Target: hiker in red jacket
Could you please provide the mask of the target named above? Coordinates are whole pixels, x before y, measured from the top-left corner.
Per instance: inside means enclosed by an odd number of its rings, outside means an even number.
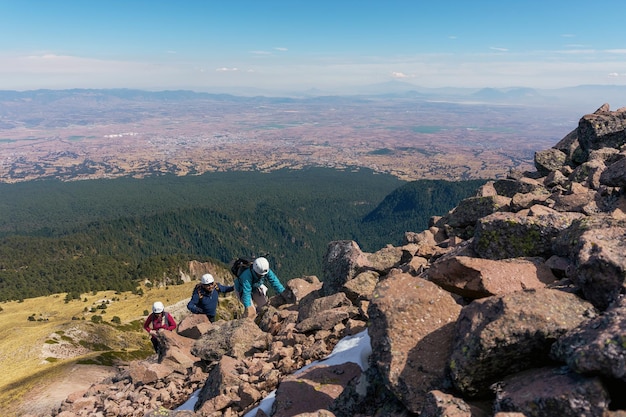
[[[144,323],[144,329],[150,334],[152,343],[156,353],[161,357],[162,353],[160,343],[157,337],[158,333],[162,329],[168,330],[170,331],[176,329],[176,322],[170,313],[164,311],[164,306],[162,302],[158,301],[153,304],[151,315],[149,315]]]

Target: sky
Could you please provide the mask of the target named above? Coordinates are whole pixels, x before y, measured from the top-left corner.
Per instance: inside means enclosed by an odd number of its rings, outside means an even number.
[[[450,87],[485,88],[527,87],[534,88],[556,88],[590,84],[607,85],[626,85],[626,37],[623,32],[626,0],[606,0],[599,6],[587,0],[473,0],[424,1],[420,0],[288,0],[194,0],[0,0],[0,90],[19,90],[83,88],[136,88],[156,91],[178,89],[213,92],[220,90],[253,89],[280,91],[315,89],[333,91],[397,80],[427,88]]]

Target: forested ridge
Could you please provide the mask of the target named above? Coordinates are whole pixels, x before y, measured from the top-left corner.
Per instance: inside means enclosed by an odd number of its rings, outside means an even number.
[[[211,173],[190,177],[163,176],[140,179],[99,180],[72,182],[44,181],[0,185],[0,300],[12,300],[64,292],[76,297],[85,292],[108,289],[124,291],[135,289],[139,280],[168,276],[175,279],[179,268],[184,268],[190,260],[215,260],[227,264],[240,255],[250,256],[266,254],[282,280],[301,275],[321,275],[321,263],[328,244],[331,240],[348,239],[356,240],[363,249],[373,251],[389,243],[398,244],[405,231],[419,231],[425,229],[430,216],[444,213],[477,189],[484,181],[451,182],[426,180],[406,183],[391,176],[376,174],[368,170],[340,171],[324,168],[311,168],[297,171],[285,170],[270,173],[244,172]]]

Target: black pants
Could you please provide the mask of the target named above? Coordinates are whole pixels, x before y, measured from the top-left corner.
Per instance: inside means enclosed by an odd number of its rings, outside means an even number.
[[[159,348],[160,344],[157,338],[155,337],[151,337],[151,341],[154,349],[157,354],[159,353]]]

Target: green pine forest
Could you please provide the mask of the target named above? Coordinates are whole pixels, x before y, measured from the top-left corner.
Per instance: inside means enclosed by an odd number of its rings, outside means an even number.
[[[309,168],[300,170],[282,170],[269,173],[253,172],[220,172],[182,177],[167,175],[139,179],[129,178],[65,182],[49,180],[0,185],[0,301],[15,300],[65,292],[75,299],[84,293],[102,290],[135,291],[142,279],[178,278],[179,268],[185,269],[190,260],[214,260],[227,265],[238,256],[266,255],[282,281],[304,275],[316,275],[321,278],[322,261],[329,242],[336,240],[354,240],[366,251],[375,251],[388,244],[399,245],[406,231],[420,231],[426,229],[431,216],[444,214],[462,199],[474,194],[484,180],[457,182],[430,180],[405,182],[389,175],[378,174],[366,169],[336,170],[325,168]]]

